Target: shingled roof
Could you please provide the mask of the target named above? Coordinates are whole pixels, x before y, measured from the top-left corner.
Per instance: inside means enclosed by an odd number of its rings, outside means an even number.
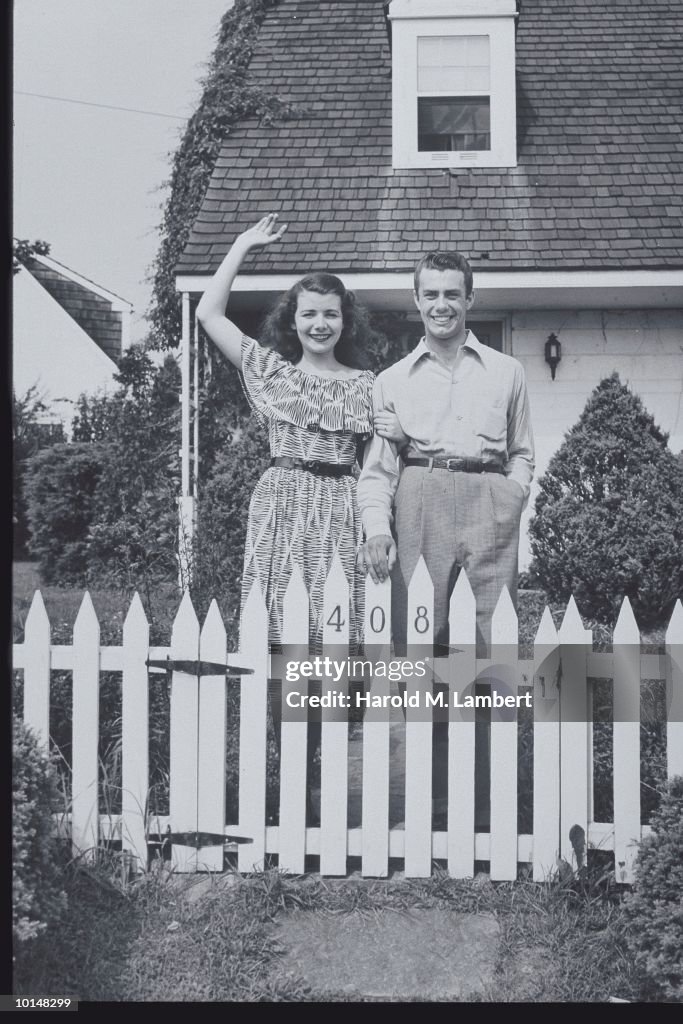
[[[289,225],[285,244],[259,252],[258,273],[299,273],[323,266],[342,272],[407,271],[427,248],[456,247],[469,254],[477,266],[492,270],[649,269],[683,267],[683,3],[672,0],[523,0],[516,45],[518,132],[518,167],[504,170],[477,168],[393,171],[391,148],[391,59],[382,0],[282,0],[265,17],[249,69],[249,82],[305,109],[305,115],[266,127],[253,120],[242,122],[227,136],[177,272],[198,275],[213,271],[238,232],[271,210]]]
[[[54,260],[47,261],[43,258],[37,257],[26,261],[25,268],[98,346],[108,357],[118,364],[122,356],[123,332],[123,320],[122,305],[131,306],[122,298],[115,309],[111,300],[102,295],[103,289],[91,282],[92,288],[87,286],[87,279],[82,283],[74,279],[74,273]],[[120,299],[113,293],[109,293],[113,299]]]

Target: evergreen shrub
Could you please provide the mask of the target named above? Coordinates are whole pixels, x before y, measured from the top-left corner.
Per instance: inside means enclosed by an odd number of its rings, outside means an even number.
[[[627,942],[644,979],[645,993],[652,998],[679,1002],[683,1000],[683,777],[678,776],[670,780],[667,790],[651,819],[652,833],[641,841],[636,866],[636,880],[633,891],[625,898],[625,910],[628,923]]]
[[[570,429],[539,482],[540,489],[529,529],[533,559],[529,572],[537,578],[551,601],[564,602],[573,594],[582,613],[601,622],[613,623],[624,597],[628,596],[639,624],[645,628],[665,623],[683,589],[683,465],[667,446],[667,435],[660,430],[639,399],[613,373],[596,387],[577,423]]]
[[[62,887],[62,867],[58,843],[53,836],[52,813],[60,808],[60,799],[56,771],[52,762],[44,753],[34,734],[20,719],[15,717],[13,723],[12,771],[13,833],[13,934],[16,941],[21,942],[34,938],[50,924],[57,921],[66,908],[66,896]]]

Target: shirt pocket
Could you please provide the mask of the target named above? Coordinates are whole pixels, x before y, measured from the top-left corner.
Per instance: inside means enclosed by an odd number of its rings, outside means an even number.
[[[477,427],[477,433],[483,440],[499,443],[504,442],[507,437],[507,418],[505,406],[500,398],[491,399],[486,397],[478,408],[475,420]]]

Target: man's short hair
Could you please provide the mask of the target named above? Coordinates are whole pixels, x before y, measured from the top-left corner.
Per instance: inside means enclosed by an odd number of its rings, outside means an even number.
[[[416,265],[414,275],[414,294],[419,295],[419,279],[422,269],[432,269],[443,271],[451,269],[461,271],[464,278],[466,297],[471,296],[473,285],[473,277],[472,270],[465,256],[458,251],[430,251],[424,255]]]

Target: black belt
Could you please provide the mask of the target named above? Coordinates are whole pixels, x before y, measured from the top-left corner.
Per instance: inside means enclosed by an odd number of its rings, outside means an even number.
[[[324,462],[299,459],[291,457],[271,457],[270,466],[289,469],[300,469],[316,475],[326,476],[339,478],[344,476],[351,475],[353,471],[353,467],[348,464],[337,464]]]
[[[495,473],[505,475],[505,470],[500,464],[493,462],[486,462],[482,459],[476,458],[452,457],[454,458],[407,458],[403,460],[405,466],[416,466],[427,467],[431,469],[446,469],[452,472],[480,473],[484,472]]]

